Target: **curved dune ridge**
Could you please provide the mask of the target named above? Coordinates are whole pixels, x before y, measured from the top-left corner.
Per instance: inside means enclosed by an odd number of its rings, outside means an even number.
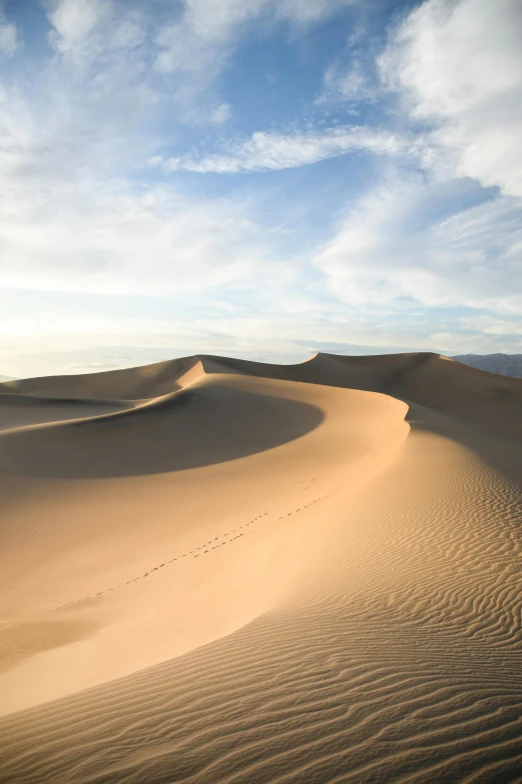
[[[0,782],[255,784],[269,782],[522,782],[522,381],[479,371],[433,353],[354,357],[319,354],[302,364],[286,366],[204,355],[132,369],[0,384],[0,477],[2,501],[0,567]]]

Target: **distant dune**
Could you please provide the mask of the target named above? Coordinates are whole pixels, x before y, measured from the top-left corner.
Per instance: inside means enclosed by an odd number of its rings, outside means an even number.
[[[522,354],[516,354],[510,355],[499,353],[487,355],[477,355],[471,354],[455,356],[454,359],[468,365],[488,372],[511,377],[522,378]]]
[[[0,783],[149,784],[236,784],[356,782],[516,782],[522,775],[522,590],[522,380],[488,373],[435,353],[356,357],[319,354],[297,365],[275,365],[203,354],[137,368],[82,375],[28,379],[0,386]]]

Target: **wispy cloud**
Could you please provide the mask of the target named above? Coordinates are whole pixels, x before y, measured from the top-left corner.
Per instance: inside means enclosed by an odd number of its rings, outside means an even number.
[[[122,183],[95,183],[77,178],[72,184],[33,181],[31,191],[15,185],[4,191],[10,201],[0,228],[0,244],[2,248],[1,279],[4,286],[21,286],[43,290],[53,290],[182,297],[184,292],[196,290],[200,294],[221,288],[254,291],[278,257],[263,239],[263,233],[239,202],[232,199],[212,200],[194,199],[168,188],[149,186],[134,194]]]
[[[522,59],[520,55],[520,42],[522,38],[522,17],[519,0],[457,0],[427,0],[413,11],[396,30],[380,60],[381,73],[387,84],[400,92],[415,119],[428,122],[435,127],[432,137],[435,143],[452,155],[454,172],[459,176],[474,177],[486,186],[497,185],[507,194],[522,196]]]
[[[325,73],[323,89],[317,101],[318,104],[326,104],[332,102],[354,101],[365,100],[376,96],[377,92],[370,84],[366,69],[360,60],[354,58],[347,69],[338,63],[328,67]]]
[[[100,57],[104,58],[111,52],[128,49],[133,49],[142,44],[146,36],[148,19],[144,12],[125,4],[120,0],[47,0],[46,6],[48,18],[51,28],[49,35],[50,42],[58,53],[77,64],[86,64]]]
[[[280,133],[269,131],[261,131],[254,133],[247,141],[236,141],[226,144],[224,153],[199,156],[190,155],[169,159],[164,162],[155,157],[151,162],[155,164],[161,163],[169,171],[182,170],[196,172],[232,173],[288,169],[311,164],[358,150],[364,150],[379,154],[394,155],[403,154],[413,150],[412,142],[386,131],[364,127],[353,126],[291,133]]]
[[[0,50],[7,74],[0,89],[0,275],[3,286],[19,287],[19,298],[3,294],[0,356],[9,375],[25,375],[52,343],[56,371],[67,355],[70,368],[93,365],[114,348],[137,363],[200,350],[297,361],[313,350],[374,346],[464,351],[522,346],[516,319],[522,308],[521,106],[522,69],[519,46],[521,18],[517,0],[430,0],[406,6],[402,22],[394,28],[377,66],[374,53],[387,35],[389,3],[377,4],[378,39],[370,40],[355,10],[343,14],[343,27],[330,23],[352,0],[158,0],[148,3],[120,0],[43,0],[41,47],[30,51],[22,14],[0,18]],[[227,174],[272,171],[271,177],[196,177],[183,172]],[[310,166],[336,157],[335,166]],[[373,13],[374,3],[363,3],[364,15]],[[8,353],[22,364],[10,369]],[[276,171],[302,168],[282,177]]]
[[[513,197],[501,196],[478,205],[455,210],[455,191],[462,187],[458,181],[426,181],[425,177],[392,169],[385,182],[373,188],[356,204],[342,223],[337,233],[315,257],[314,263],[328,278],[330,291],[341,301],[369,309],[388,308],[402,312],[419,308],[463,307],[495,310],[505,314],[522,312],[522,204]],[[449,205],[450,214],[444,214],[445,205]]]
[[[212,100],[211,96],[218,78],[231,63],[234,55],[246,34],[253,31],[266,35],[283,26],[290,27],[293,35],[305,33],[313,24],[326,20],[344,7],[356,4],[361,0],[272,0],[184,0],[178,8],[179,13],[172,14],[156,32],[154,39],[156,47],[154,66],[158,74],[169,80],[169,87],[180,108],[180,117],[186,121],[191,122],[205,116],[201,105]],[[209,120],[213,121],[214,112],[211,108]]]
[[[265,241],[253,206],[233,196],[218,199],[186,193],[172,185],[161,184],[136,167],[143,152],[152,154],[156,139],[154,121],[157,96],[145,80],[139,63],[127,50],[106,65],[101,77],[83,64],[74,69],[57,57],[39,74],[35,98],[14,87],[0,92],[0,188],[3,198],[0,226],[0,277],[2,285],[56,291],[172,296],[180,299],[186,291],[209,292],[223,287],[253,290],[278,258],[277,247]],[[215,120],[224,123],[229,109],[222,105]]]
[[[5,57],[12,57],[17,49],[18,43],[18,32],[15,24],[6,22],[3,14],[1,2],[0,3],[0,58]]]
[[[233,51],[242,31],[250,24],[262,22],[267,26],[279,22],[288,22],[298,25],[306,25],[331,16],[337,9],[353,4],[356,0],[263,0],[193,0],[184,3],[180,17],[173,22],[167,22],[158,33],[157,42],[160,49],[156,62],[157,70],[166,73],[196,73],[212,78]]]
[[[51,38],[53,42],[60,51],[67,52],[81,46],[99,27],[103,22],[107,22],[112,14],[112,5],[111,0],[52,0],[49,6],[49,19],[54,29]]]

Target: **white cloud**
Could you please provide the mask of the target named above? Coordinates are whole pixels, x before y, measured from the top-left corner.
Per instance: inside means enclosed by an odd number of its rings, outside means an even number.
[[[412,120],[426,127],[409,149],[425,169],[424,175],[394,171],[352,208],[331,240],[315,257],[314,264],[327,275],[329,291],[344,303],[370,311],[406,313],[419,308],[434,309],[465,308],[490,310],[492,328],[483,330],[491,335],[515,336],[517,330],[509,330],[510,315],[522,312],[522,156],[519,140],[522,136],[522,59],[519,54],[522,37],[522,9],[518,0],[502,0],[494,5],[487,0],[425,0],[397,27],[378,63],[381,74],[388,86],[396,90]],[[355,60],[348,72],[336,65],[326,73],[324,99],[360,97],[365,91],[364,74]],[[484,186],[499,186],[503,195],[493,199],[476,187],[476,198],[490,199],[476,207],[464,208],[458,197],[459,184],[468,176]],[[449,332],[436,332],[432,340],[445,340]]]
[[[154,155],[149,158],[147,162],[148,164],[151,168],[155,168],[163,164],[164,159],[162,155]]]
[[[335,236],[314,259],[315,265],[327,275],[330,290],[340,301],[371,310],[390,309],[403,312],[416,308],[459,307],[482,308],[508,314],[522,312],[522,207],[516,198],[503,196],[447,217],[439,216],[444,203],[451,200],[454,183],[426,183],[423,178],[394,172],[384,184],[369,192],[348,215]]]
[[[51,373],[88,372],[120,366],[132,366],[195,353],[212,353],[268,361],[295,362],[304,360],[317,351],[354,354],[404,350],[435,350],[451,354],[471,351],[482,353],[504,350],[509,345],[512,351],[522,350],[522,336],[507,328],[503,333],[488,333],[483,319],[440,320],[434,329],[434,323],[421,318],[409,320],[400,315],[379,319],[335,303],[328,303],[328,319],[315,300],[306,308],[297,307],[288,312],[285,299],[267,311],[248,311],[233,315],[213,304],[205,315],[205,307],[196,307],[190,320],[173,303],[169,317],[156,314],[157,301],[146,311],[142,307],[138,313],[121,315],[115,306],[111,316],[96,313],[98,298],[86,299],[73,315],[63,315],[61,307],[50,307],[43,293],[38,305],[33,303],[33,318],[20,319],[15,312],[3,317],[0,327],[0,369],[8,375],[19,377]]]
[[[51,43],[55,49],[69,64],[73,62],[76,67],[93,68],[93,72],[100,80],[104,78],[107,72],[125,61],[127,51],[135,56],[133,51],[145,41],[147,29],[147,18],[142,12],[127,6],[120,0],[49,0],[47,7],[49,22],[52,28],[49,35]],[[136,71],[135,62],[131,70]]]
[[[186,0],[181,18],[173,23],[167,23],[156,38],[160,51],[156,63],[158,70],[165,73],[196,73],[210,78],[221,68],[232,51],[239,32],[247,24],[264,18],[267,22],[286,21],[296,24],[308,24],[331,15],[339,8],[353,4],[353,0]]]
[[[80,171],[85,179],[110,178],[133,169],[142,156],[152,155],[159,144],[153,133],[159,110],[160,96],[147,71],[147,53],[134,47],[143,36],[145,23],[134,11],[114,6],[116,10],[108,19],[108,4],[94,3],[87,15],[72,13],[78,0],[66,0],[46,7],[50,16],[66,10],[68,14],[55,20],[63,35],[63,39],[54,28],[54,42],[58,50],[40,63],[40,67],[31,71],[30,85],[22,60],[18,73],[12,73],[0,95],[0,175],[8,188],[15,187],[29,194],[35,181],[37,191],[45,180],[52,193],[52,183],[65,180],[73,187]]]
[[[414,118],[434,124],[433,142],[451,153],[456,175],[473,177],[486,186],[497,185],[507,194],[522,196],[522,58],[520,54],[522,37],[522,6],[518,0],[428,0],[412,12],[395,32],[388,47],[380,59],[381,73],[389,85],[402,92],[409,103]]]
[[[69,62],[77,66],[93,68],[100,79],[108,65],[123,59],[117,50],[146,49],[136,58],[147,71],[149,84],[167,79],[169,97],[176,105],[178,122],[222,124],[231,117],[231,107],[216,96],[214,86],[217,77],[235,50],[244,31],[254,23],[266,30],[269,26],[286,22],[296,26],[307,26],[330,15],[343,6],[349,5],[356,0],[231,0],[180,0],[175,4],[166,4],[163,14],[150,13],[145,4],[130,5],[123,0],[45,0],[52,31],[49,38],[56,51]]]
[[[364,99],[372,96],[375,92],[370,88],[367,74],[361,61],[357,59],[353,59],[348,68],[341,67],[340,64],[331,65],[326,71],[324,75],[324,83],[323,90],[317,102],[320,103],[327,103],[333,101],[352,101]]]
[[[17,48],[17,30],[15,24],[2,22],[1,15],[1,8],[0,10],[0,56],[10,57],[13,56]]]
[[[227,103],[223,103],[216,107],[216,109],[212,112],[211,116],[211,120],[214,124],[218,125],[222,124],[226,122],[231,118],[232,114],[231,106]]]
[[[171,189],[148,188],[140,194],[134,193],[126,183],[96,183],[86,179],[69,183],[26,183],[21,187],[14,183],[3,192],[10,201],[0,228],[0,276],[4,286],[54,290],[146,295],[179,296],[188,291],[202,292],[221,287],[255,289],[270,268],[272,261],[259,229],[242,210],[241,206],[228,200],[214,201],[194,200],[182,196]]]
[[[87,37],[93,33],[98,26],[110,19],[112,12],[112,5],[111,0],[54,0],[51,5],[49,13],[49,19],[55,30],[53,40],[59,50],[63,52],[68,52],[84,42]]]
[[[518,331],[512,324],[522,308],[522,211],[517,200],[507,195],[463,211],[457,183],[444,180],[460,171],[476,174],[489,161],[505,191],[517,191],[508,183],[508,171],[486,147],[472,167],[468,161],[469,144],[486,144],[475,126],[484,99],[488,134],[508,118],[504,128],[509,135],[515,110],[496,110],[490,95],[514,95],[519,71],[502,73],[493,89],[479,73],[477,87],[461,89],[465,99],[453,100],[449,84],[468,74],[450,34],[455,17],[434,14],[435,2],[430,0],[396,34],[381,63],[384,74],[409,101],[408,110],[436,129],[417,136],[361,126],[261,132],[205,150],[191,134],[192,153],[168,159],[188,135],[177,127],[186,101],[191,119],[222,125],[231,117],[231,107],[208,87],[235,47],[247,25],[308,25],[331,14],[347,0],[193,0],[169,5],[166,16],[149,14],[145,4],[108,0],[48,0],[54,50],[26,94],[22,71],[18,90],[8,86],[0,96],[0,278],[4,286],[19,286],[23,293],[9,316],[3,304],[1,358],[21,359],[10,375],[28,374],[52,343],[58,372],[66,359],[74,369],[100,362],[100,351],[132,346],[132,361],[138,363],[199,350],[300,360],[316,349],[342,351],[347,338],[358,345],[483,351],[513,345]],[[314,189],[290,195],[285,215],[293,225],[267,226],[278,207],[241,181],[237,196],[205,197],[203,178],[175,177],[161,187],[165,169],[219,172],[275,170],[305,165],[358,150],[379,154],[381,167],[409,159],[430,169],[427,177],[395,171],[354,206],[324,248],[317,252],[302,213],[311,200],[321,198]],[[350,70],[332,69],[326,86],[346,101],[369,95],[363,67],[355,57]],[[434,29],[432,51],[438,65],[432,69],[417,45],[421,18]],[[444,309],[463,306],[490,310],[476,321],[443,316]],[[448,65],[440,53],[448,39],[457,61]],[[302,253],[296,259],[291,229],[301,236]],[[103,314],[98,314],[100,295],[114,295]],[[462,34],[477,37],[468,15]],[[156,40],[157,21],[176,17],[167,23]],[[477,6],[478,0],[466,0],[453,6]],[[418,72],[405,66],[420,59]],[[436,82],[439,67],[446,83]],[[506,57],[513,55],[509,36]],[[234,104],[240,123],[242,106]]]
[[[4,57],[8,58],[13,56],[18,47],[18,31],[16,25],[5,20],[5,16],[3,10],[3,2],[0,0],[0,60]]]
[[[483,334],[495,336],[520,336],[518,342],[522,345],[522,324],[518,316],[510,318],[504,318],[500,316],[490,315],[478,315],[459,318],[459,323],[468,328],[479,331]]]
[[[232,142],[227,145],[224,153],[199,157],[189,156],[168,159],[164,164],[168,171],[184,170],[198,172],[230,173],[269,170],[276,170],[292,168],[310,164],[358,150],[365,150],[380,154],[396,155],[412,151],[411,143],[390,132],[371,128],[355,127],[338,127],[322,131],[299,132],[286,134],[268,131],[255,132],[247,141]]]
[[[3,195],[0,217],[0,281],[5,286],[54,290],[183,297],[185,291],[206,291],[220,287],[256,289],[278,254],[268,245],[243,200],[196,197],[183,194],[171,187],[161,187],[147,182],[147,171],[134,168],[142,155],[152,155],[156,137],[140,125],[151,113],[150,98],[132,71],[132,58],[123,72],[104,73],[105,81],[84,80],[81,73],[71,78],[66,64],[55,60],[36,87],[40,100],[25,99],[15,88],[0,94],[0,189]]]
[[[272,0],[275,15],[279,18],[299,24],[305,24],[322,19],[331,15],[338,9],[347,6],[355,4],[359,0],[276,0]],[[269,4],[270,0],[265,0],[266,4]]]

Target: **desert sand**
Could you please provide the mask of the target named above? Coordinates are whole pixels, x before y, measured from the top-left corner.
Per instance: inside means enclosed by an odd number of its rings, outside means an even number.
[[[38,378],[0,384],[0,783],[149,784],[231,784],[367,782],[522,782],[522,380],[490,374],[438,355],[425,353],[358,357],[319,354],[298,365],[275,365],[204,355],[130,369],[86,375]]]

